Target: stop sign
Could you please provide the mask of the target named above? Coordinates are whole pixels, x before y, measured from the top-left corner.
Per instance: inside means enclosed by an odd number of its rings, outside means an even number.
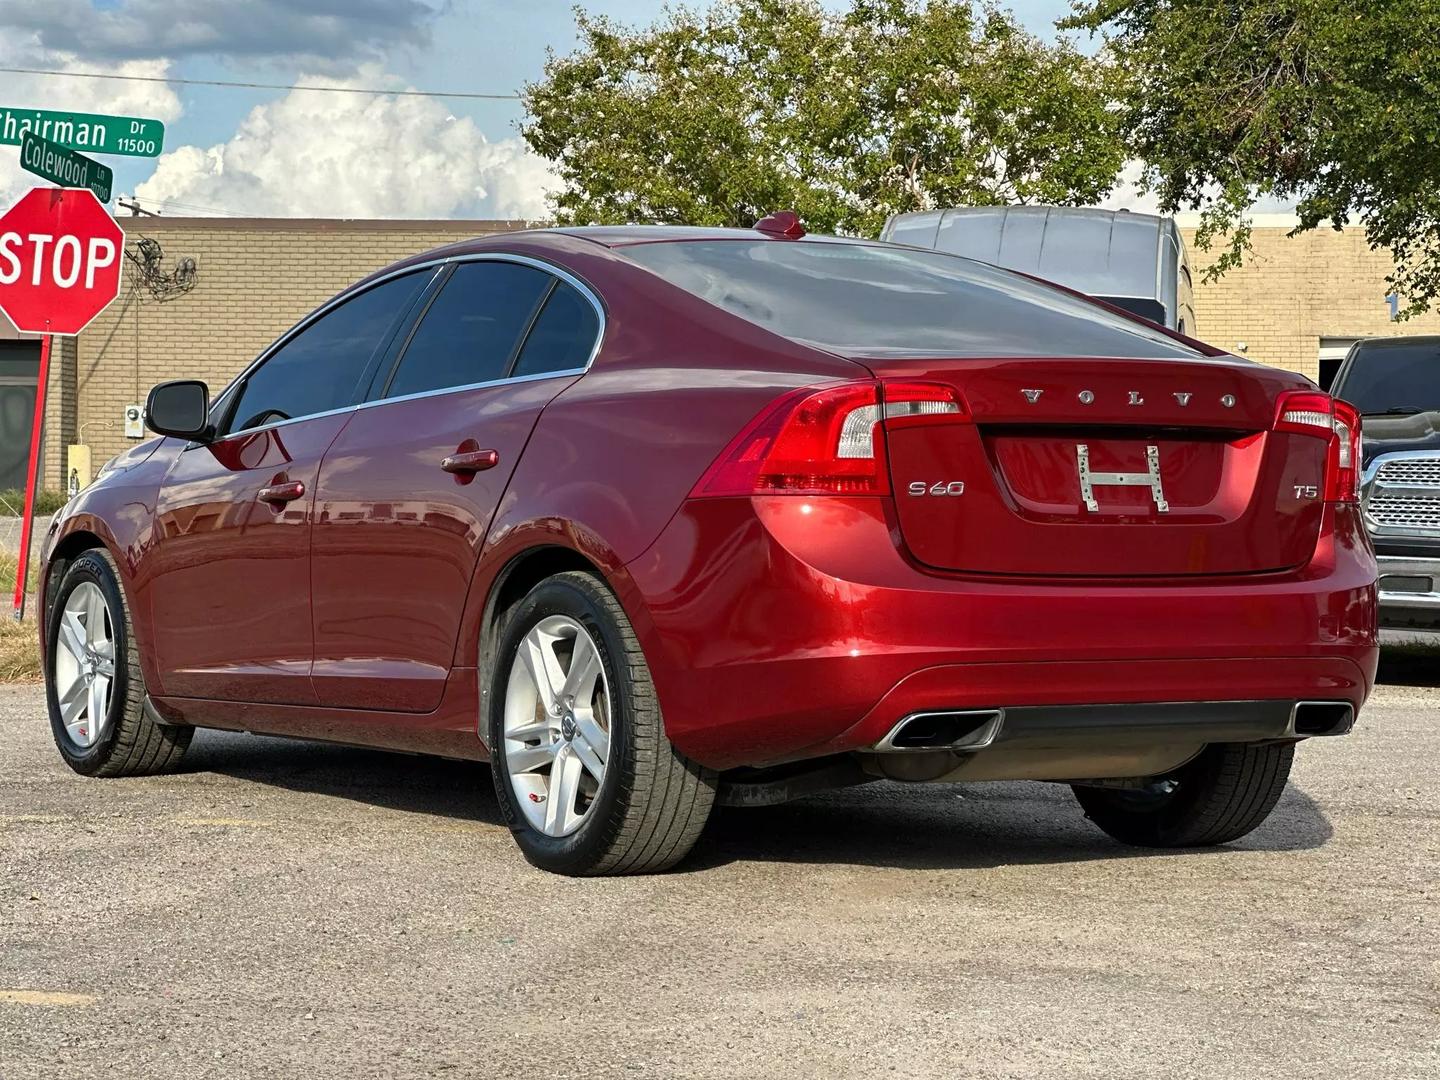
[[[36,188],[23,195],[0,219],[0,306],[20,332],[75,335],[118,295],[124,239],[121,228],[90,190],[74,188]]]

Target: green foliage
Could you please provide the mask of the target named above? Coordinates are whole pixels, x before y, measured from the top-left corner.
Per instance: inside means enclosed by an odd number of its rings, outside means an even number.
[[[1327,221],[1337,228],[1358,220],[1372,246],[1392,249],[1398,267],[1390,283],[1406,300],[1411,314],[1427,308],[1440,290],[1440,0],[1226,0],[1089,0],[1065,26],[1103,32],[1125,80],[1124,117],[1133,155],[1146,163],[1146,179],[1167,212],[1186,207],[1202,208],[1201,245],[1226,237],[1217,272],[1240,261],[1249,243],[1244,211],[1260,196],[1297,201],[1301,232]]]
[[[553,201],[561,224],[661,222],[748,227],[771,209],[795,209],[810,229],[875,235],[889,214],[938,206],[1022,202],[1092,204],[1112,189],[1125,151],[1114,107],[1114,69],[1062,43],[1049,45],[1024,32],[1008,14],[956,0],[853,0],[848,11],[832,12],[812,0],[723,0],[706,12],[670,8],[654,26],[637,30],[576,10],[581,43],[574,55],[549,57],[542,81],[525,86],[523,136],[536,152],[554,161],[566,188]]]
[[[65,494],[59,491],[43,489],[37,492],[35,510],[37,516],[52,514],[63,506],[67,500]],[[19,516],[24,512],[25,492],[20,489],[0,489],[0,516],[10,515]]]

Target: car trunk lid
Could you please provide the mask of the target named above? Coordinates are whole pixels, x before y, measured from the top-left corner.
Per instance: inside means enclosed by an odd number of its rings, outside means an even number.
[[[936,568],[965,572],[1056,576],[1162,576],[1251,574],[1283,570],[1306,563],[1314,550],[1323,515],[1326,440],[1273,429],[1277,398],[1285,390],[1308,387],[1298,376],[1231,360],[1026,360],[865,361],[883,383],[938,383],[959,391],[969,414],[907,416],[885,421],[887,451],[902,538],[914,559]]]

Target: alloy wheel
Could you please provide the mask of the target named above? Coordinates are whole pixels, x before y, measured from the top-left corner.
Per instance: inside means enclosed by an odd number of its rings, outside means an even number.
[[[530,826],[550,837],[564,837],[579,829],[593,805],[605,775],[610,746],[611,699],[599,651],[588,631],[577,620],[561,614],[543,618],[521,639],[509,674],[503,716],[503,752],[512,790]]]
[[[109,707],[115,671],[114,628],[102,590],[92,581],[81,581],[68,596],[59,615],[60,622],[53,664],[53,676],[61,717],[67,736],[78,748],[89,749],[102,738],[108,725]]]

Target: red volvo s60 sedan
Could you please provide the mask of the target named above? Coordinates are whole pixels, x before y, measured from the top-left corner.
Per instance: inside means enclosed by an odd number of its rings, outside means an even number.
[[[162,435],[121,455],[57,517],[46,540],[42,604],[50,721],[64,760],[85,775],[136,775],[175,767],[197,725],[491,760],[498,801],[527,858],[546,869],[575,874],[657,871],[692,848],[715,801],[756,805],[847,782],[1025,779],[1071,783],[1085,813],[1116,839],[1156,847],[1223,843],[1254,829],[1276,804],[1300,740],[1347,733],[1374,680],[1377,568],[1355,503],[1359,417],[1300,376],[1259,366],[1033,279],[945,254],[859,240],[805,237],[790,215],[773,215],[753,231],[631,227],[531,231],[465,242],[403,261],[355,285],[297,324],[212,400],[202,382],[168,382],[151,391],[147,422]]]

